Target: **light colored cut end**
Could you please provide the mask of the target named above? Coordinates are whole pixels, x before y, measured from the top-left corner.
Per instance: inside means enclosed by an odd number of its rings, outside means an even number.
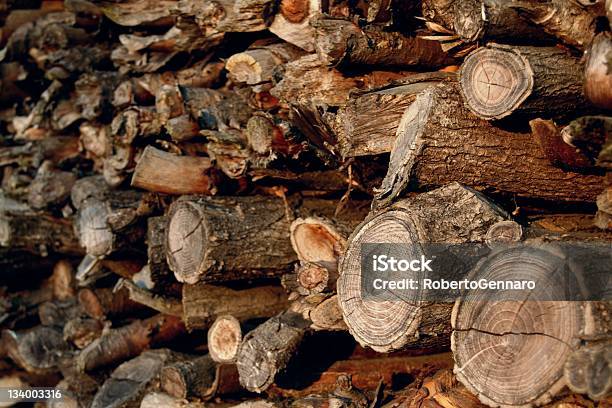
[[[313,217],[309,217],[304,219],[300,218],[296,219],[291,225],[290,230],[290,235],[292,246],[301,261],[317,263],[333,270],[337,270],[338,253],[338,249],[345,245],[346,240],[337,230],[330,221],[321,218]]]
[[[232,316],[228,315],[218,317],[208,331],[208,342],[209,354],[213,360],[220,363],[230,362],[234,362],[240,345],[242,341],[242,333],[239,321]]]
[[[205,225],[202,216],[196,207],[192,204],[188,202],[177,202],[171,213],[167,234],[167,257],[168,263],[176,278],[180,282],[191,284],[197,283],[200,279],[201,275],[205,273],[206,267],[206,252],[207,234]]]

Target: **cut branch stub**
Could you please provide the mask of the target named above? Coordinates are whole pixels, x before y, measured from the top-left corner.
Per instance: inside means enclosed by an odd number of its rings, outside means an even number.
[[[234,317],[230,315],[224,315],[217,318],[208,331],[207,339],[210,357],[216,362],[222,363],[231,362],[235,360],[242,338],[242,332],[240,322]]]
[[[299,259],[305,262],[315,263],[333,271],[337,270],[337,262],[339,255],[346,242],[345,238],[331,221],[317,217],[309,217],[304,219],[299,218],[292,222],[290,229],[291,244]]]
[[[573,275],[573,270],[567,268],[563,252],[552,246],[531,246],[524,247],[512,247],[497,251],[480,261],[467,278],[473,280],[486,279],[492,281],[528,279],[537,282],[536,290],[523,295],[525,299],[519,300],[508,291],[497,291],[496,296],[503,300],[491,299],[491,291],[477,289],[467,291],[454,305],[451,320],[453,331],[451,341],[457,378],[487,405],[503,407],[522,407],[547,403],[565,384],[563,377],[564,364],[575,348],[579,345],[581,337],[588,336],[588,310],[582,302],[560,300],[568,287],[561,277]]]
[[[524,102],[532,92],[534,84],[533,73],[529,61],[522,57],[519,53],[513,52],[511,48],[487,48],[479,48],[467,58],[462,66],[460,80],[462,93],[468,107],[479,116],[485,119],[498,119],[508,115]]]

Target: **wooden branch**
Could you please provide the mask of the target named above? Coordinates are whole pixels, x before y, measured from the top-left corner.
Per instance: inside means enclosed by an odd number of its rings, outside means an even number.
[[[183,285],[183,294],[182,298],[184,315],[183,320],[189,330],[209,327],[217,317],[229,314],[242,321],[258,318],[270,317],[287,308],[288,302],[285,291],[281,287],[273,286],[259,286],[246,289],[236,290],[225,287],[200,284],[195,285]]]
[[[344,158],[385,153],[391,150],[397,129],[404,111],[415,100],[416,95],[428,87],[434,85],[447,78],[454,77],[455,74],[436,72],[409,76],[396,85],[358,94],[350,98],[346,106],[341,107],[335,118],[335,123],[333,127],[336,131],[340,153]]]
[[[322,5],[320,0],[280,0],[279,9],[271,23],[269,31],[287,42],[303,49],[308,52],[314,52],[314,38],[315,34],[310,22],[314,15],[321,10]]]
[[[351,333],[359,343],[380,352],[386,352],[410,345],[422,347],[444,347],[448,345],[450,331],[449,320],[452,304],[436,303],[420,305],[418,294],[394,301],[384,299],[364,300],[361,284],[361,243],[400,243],[406,245],[414,245],[420,242],[445,242],[449,243],[482,242],[490,226],[507,218],[506,213],[479,193],[455,182],[444,187],[398,202],[386,209],[372,214],[357,228],[349,239],[348,247],[340,265],[340,276],[337,283],[338,296],[345,321]],[[409,278],[410,271],[404,277]]]
[[[119,328],[109,330],[82,350],[75,362],[77,368],[81,371],[91,371],[97,368],[126,360],[137,355],[150,346],[168,341],[183,333],[185,328],[180,319],[169,316],[157,315],[144,320],[137,320],[130,324]]]
[[[2,339],[3,347],[14,362],[27,371],[33,373],[44,373],[58,370],[58,366],[63,358],[69,355],[70,349],[67,343],[63,340],[62,333],[56,329],[41,325],[27,331],[17,332],[6,329],[2,332]]]
[[[166,315],[181,317],[183,316],[183,307],[181,301],[178,299],[160,295],[158,295],[140,287],[131,281],[130,280],[122,279],[116,288],[126,288],[129,294],[129,300],[148,307]]]
[[[102,408],[114,406],[127,406],[128,403],[137,404],[149,388],[155,387],[164,366],[182,358],[181,356],[167,349],[158,349],[145,351],[137,357],[121,364],[112,372],[110,376],[99,389],[95,395],[90,408]]]
[[[227,61],[225,67],[229,73],[230,78],[235,82],[253,85],[272,80],[274,70],[277,66],[301,57],[306,53],[290,44],[284,43],[278,43],[259,48],[250,48],[243,52],[232,55]]]
[[[208,355],[199,357],[178,362],[168,366],[164,367],[161,373],[161,388],[170,395],[177,398],[202,398],[207,399],[212,397],[217,394],[235,392],[239,390],[238,375],[235,366],[231,365],[218,364]]]
[[[330,215],[334,213],[336,206],[333,202],[322,200],[305,200],[300,203],[292,199],[286,202],[279,198],[253,197],[244,197],[194,198],[186,197],[173,203],[168,211],[169,223],[167,234],[167,261],[179,282],[195,283],[201,280],[208,281],[227,281],[248,276],[259,277],[279,275],[289,270],[296,258],[289,241],[289,228],[291,215],[294,210],[300,215]],[[339,221],[359,221],[361,213],[359,208],[349,208],[333,219]]]
[[[92,318],[99,319],[124,316],[134,311],[143,310],[142,306],[138,303],[131,300],[127,289],[115,290],[111,288],[96,288],[98,289],[83,288],[78,293],[78,299],[80,304],[87,315]]]
[[[139,159],[131,180],[132,186],[155,192],[178,195],[183,194],[201,194],[208,195],[217,193],[216,185],[219,180],[210,159],[206,157],[186,156],[180,156],[157,149],[151,146],[147,146]]]
[[[584,92],[589,101],[596,106],[606,109],[612,109],[612,91],[609,90],[612,88],[612,58],[612,34],[605,32],[596,36],[588,51],[588,55],[584,74]]]
[[[221,315],[215,319],[208,331],[207,337],[207,341],[210,358],[217,363],[230,363],[235,361],[238,350],[242,340],[242,331],[240,323],[233,315]]]
[[[439,42],[422,39],[418,37],[406,37],[399,33],[390,33],[367,28],[362,29],[353,23],[345,20],[320,17],[313,20],[311,24],[315,29],[315,48],[320,59],[330,65],[352,64],[357,65],[382,65],[392,67],[408,67],[413,66],[436,67],[453,64],[453,59],[443,52]]]
[[[238,352],[236,363],[241,383],[247,390],[260,393],[265,390],[273,383],[277,373],[286,367],[305,335],[308,322],[296,313],[286,312],[273,317],[246,335]]]
[[[211,4],[203,3],[193,0],[188,0],[177,6],[177,8],[182,14],[195,17],[197,23],[202,31],[207,34],[229,32],[252,32],[265,30],[269,24],[274,5],[272,1],[268,0],[248,0],[237,3],[229,0],[221,0]]]
[[[101,321],[97,319],[76,317],[76,318],[70,320],[64,325],[63,332],[63,337],[65,341],[75,345],[78,349],[82,349],[86,347],[102,335],[103,329],[103,325]]]
[[[570,114],[575,115],[576,111],[584,110],[588,106],[583,93],[583,68],[578,60],[559,48],[545,47],[525,47],[490,44],[476,50],[467,57],[460,71],[461,92],[467,106],[478,116],[487,120],[503,118],[515,112],[530,116],[537,116],[545,118]]]
[[[351,229],[354,225],[340,225],[327,219],[316,217],[310,217],[306,218],[298,218],[291,223],[290,230],[290,234],[291,244],[300,261],[317,264],[320,265],[332,273],[337,271],[337,267],[338,259],[343,252],[346,245],[346,239],[350,233]],[[298,280],[300,280],[300,273],[298,273]]]
[[[377,194],[378,205],[385,205],[393,201],[410,181],[423,188],[443,185],[451,181],[456,181],[483,191],[511,194],[516,197],[552,200],[592,202],[602,189],[603,177],[567,172],[552,166],[530,134],[508,132],[477,118],[465,108],[458,94],[458,87],[453,84],[445,84],[422,93],[405,113],[398,129],[398,137],[391,155],[389,170]],[[503,166],[498,165],[500,151],[504,151]],[[448,157],[457,158],[449,163]]]

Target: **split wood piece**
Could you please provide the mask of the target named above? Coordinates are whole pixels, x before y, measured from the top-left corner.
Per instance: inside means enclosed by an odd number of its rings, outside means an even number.
[[[130,292],[126,289],[115,290],[112,288],[98,288],[94,289],[84,288],[78,292],[78,299],[80,304],[87,315],[92,318],[98,319],[102,319],[125,316],[133,312],[142,311],[144,308],[138,303],[130,299]]]
[[[399,33],[386,32],[374,29],[361,28],[352,22],[345,20],[319,16],[312,20],[311,24],[315,29],[315,48],[320,59],[329,65],[376,65],[394,67],[408,67],[412,66],[429,67],[438,67],[452,64],[454,60],[443,51],[438,41],[425,40],[419,37],[406,37]]]
[[[574,120],[568,125],[561,130],[561,135],[564,142],[576,148],[581,154],[586,156],[591,162],[600,167],[608,169],[612,169],[612,117],[604,116],[585,116]]]
[[[139,272],[139,276],[131,279],[144,283],[144,287],[156,293],[165,294],[170,286],[173,286],[176,282],[172,273],[166,261],[166,232],[168,221],[167,216],[158,216],[147,218],[147,236],[146,240],[147,246],[147,254],[148,264]]]
[[[595,164],[595,160],[585,154],[578,148],[566,142],[564,136],[561,131],[552,120],[534,119],[529,122],[533,136],[542,151],[553,165],[570,170],[578,171],[593,168]]]
[[[203,402],[193,401],[189,401],[182,399],[176,398],[162,392],[151,392],[153,393],[146,394],[142,400],[139,408],[156,408],[160,407],[173,408],[205,408],[207,405]]]
[[[21,204],[16,207],[5,204],[6,200],[0,200],[0,242],[0,246],[22,249],[45,256],[50,252],[61,253],[71,255],[81,255],[83,251],[74,232],[71,221],[63,218],[57,218],[47,213],[36,212],[31,210],[25,205]]]
[[[277,276],[291,269],[296,257],[289,240],[289,228],[293,211],[298,216],[316,215],[329,217],[339,223],[345,222],[354,225],[360,220],[363,214],[363,208],[357,203],[349,205],[336,218],[333,215],[337,206],[333,201],[311,199],[302,201],[292,198],[286,201],[281,199],[259,196],[249,197],[185,197],[173,202],[168,211],[169,224],[167,232],[167,260],[178,281],[186,283],[195,283],[199,281],[228,281],[250,277]]]
[[[342,225],[321,217],[308,217],[306,218],[299,218],[293,221],[290,226],[290,236],[291,244],[299,260],[306,263],[316,264],[321,266],[329,271],[328,276],[321,279],[316,279],[316,276],[309,276],[308,272],[311,271],[317,275],[316,270],[311,268],[304,270],[298,272],[298,283],[314,287],[313,282],[308,282],[309,278],[313,277],[321,283],[325,280],[324,287],[331,274],[337,272],[337,267],[338,259],[344,251],[346,244],[346,239],[350,235],[351,229],[354,225]]]
[[[172,24],[171,12],[172,6],[176,3],[172,0],[163,0],[158,3],[151,4],[147,1],[139,0],[130,0],[130,1],[119,3],[107,2],[101,9],[105,16],[115,23],[119,25],[131,27],[136,26],[168,26]]]
[[[454,33],[454,6],[455,2],[452,0],[422,0],[421,9],[423,17],[427,19],[428,22],[433,22],[434,24],[442,26],[448,33]]]
[[[184,142],[192,139],[198,136],[200,130],[198,125],[189,114],[184,114],[170,119],[163,125],[174,142]]]
[[[209,354],[213,361],[220,363],[230,363],[235,361],[237,353],[243,337],[242,329],[239,321],[233,315],[220,315],[214,322],[208,330],[207,339]]]
[[[596,36],[587,53],[587,58],[584,75],[585,78],[584,89],[585,94],[589,101],[598,107],[606,109],[612,109],[612,67],[612,35],[609,31]]]
[[[419,388],[411,387],[408,392],[402,392],[400,398],[393,402],[398,403],[403,400],[408,403],[407,408],[431,407],[440,408],[453,408],[457,407],[466,408],[483,408],[484,406],[477,398],[458,382],[450,369],[443,369],[428,377],[424,378]]]
[[[101,320],[89,318],[77,317],[65,323],[63,330],[63,337],[65,341],[75,345],[78,349],[82,349],[86,347],[102,335],[104,326]]]
[[[349,329],[344,321],[337,294],[326,299],[309,311],[308,318],[312,323],[311,328],[315,330],[336,331],[345,331]]]
[[[301,295],[308,295],[326,292],[331,292],[335,291],[335,287],[338,276],[337,259],[332,268],[327,268],[318,263],[305,262],[303,261],[296,265],[295,272],[283,275],[281,282],[284,288],[290,292],[294,291]]]
[[[612,187],[608,187],[598,196],[596,201],[598,210],[594,222],[594,224],[601,229],[612,229]]]
[[[243,96],[236,92],[231,92],[219,90],[190,87],[180,87],[181,94],[191,115],[198,123],[199,127],[203,130],[217,130],[224,131],[228,128],[235,129],[243,128],[252,114],[252,110]]]
[[[32,141],[25,144],[0,148],[0,165],[5,166],[11,164],[38,168],[44,160],[48,160],[59,166],[79,156],[79,139],[71,136],[55,136],[38,140]]]
[[[141,241],[144,234],[144,227],[138,222],[142,212],[143,196],[141,192],[130,190],[123,191],[115,190],[105,190],[101,187],[99,191],[88,191],[81,194],[80,190],[90,187],[99,188],[95,185],[89,185],[87,181],[78,181],[73,189],[72,195],[73,205],[78,208],[77,218],[75,223],[81,245],[85,248],[87,254],[96,257],[106,256],[118,250],[127,248],[127,245]]]
[[[123,110],[116,114],[111,123],[110,129],[117,142],[127,145],[131,145],[137,137],[145,138],[144,137],[156,135],[160,133],[162,124],[155,108],[150,106],[135,106]]]
[[[241,384],[249,391],[260,393],[268,388],[274,381],[277,374],[285,368],[297,350],[307,330],[308,322],[298,314],[291,312],[284,312],[270,319],[247,334],[244,339],[239,349],[236,361]]]
[[[60,207],[67,201],[70,196],[70,192],[76,180],[76,175],[71,172],[57,170],[53,168],[53,164],[49,161],[44,161],[38,169],[35,177],[28,189],[28,202],[31,208],[35,210],[42,210],[51,207]]]
[[[38,315],[41,324],[46,326],[55,327],[61,329],[68,321],[77,317],[83,314],[83,310],[75,299],[71,299],[62,301],[58,300],[49,301],[41,304],[38,309]]]
[[[155,109],[159,121],[164,125],[172,118],[185,114],[186,111],[183,99],[179,89],[177,85],[163,84],[155,95]]]
[[[305,148],[302,144],[295,141],[294,129],[284,121],[276,120],[270,115],[254,115],[248,121],[246,125],[246,138],[252,150],[261,155],[277,156],[275,154],[288,155],[292,156],[301,153]],[[265,168],[265,159],[263,165],[257,166]]]
[[[238,374],[234,365],[226,364],[218,364],[208,355],[184,360],[164,367],[161,373],[161,388],[170,395],[177,398],[199,398],[208,399],[214,396],[238,391],[240,387],[238,380]]]
[[[273,77],[274,70],[277,66],[302,57],[306,53],[290,44],[284,43],[270,45],[260,48],[251,48],[239,53],[232,55],[227,61],[225,67],[229,74],[230,79],[238,83],[245,83],[249,85],[254,85],[271,81]]]
[[[592,202],[602,189],[603,176],[587,175],[564,171],[551,165],[548,159],[530,134],[508,132],[474,116],[463,104],[455,84],[444,84],[424,91],[406,111],[398,128],[398,135],[391,155],[389,169],[376,198],[378,207],[390,204],[411,181],[422,188],[441,186],[453,180],[481,190],[493,193],[511,194],[518,198],[566,201]],[[499,154],[500,150],[504,152],[503,158]],[[456,158],[449,162],[448,157]]]
[[[178,299],[165,296],[153,293],[139,286],[130,280],[122,279],[115,287],[121,291],[121,289],[126,288],[129,294],[129,299],[133,302],[143,305],[166,315],[181,317],[183,316],[183,307],[181,301]]]
[[[352,407],[365,408],[377,403],[377,400],[381,395],[382,383],[375,392],[373,401],[361,390],[355,387],[352,383],[351,375],[341,374],[337,376],[335,383],[335,388],[330,393],[308,395],[293,402],[294,406],[299,407],[318,407],[316,408],[331,407],[347,408]]]
[[[602,400],[612,392],[612,382],[610,372],[610,367],[612,364],[612,350],[610,342],[599,343],[595,342],[581,347],[574,351],[569,357],[565,363],[564,370],[564,376],[569,388],[576,393],[588,394],[589,398],[596,400]]]
[[[490,44],[471,53],[466,59],[461,68],[460,75],[461,92],[466,104],[478,117],[489,120],[502,118],[515,112],[530,116],[548,117],[572,115],[588,107],[583,91],[583,68],[579,60],[561,49],[553,47],[510,46],[497,44]]]
[[[183,294],[182,298],[184,315],[183,320],[189,330],[208,328],[217,317],[230,314],[240,321],[250,320],[256,318],[267,318],[275,315],[287,308],[288,302],[286,294],[282,287],[272,286],[261,286],[238,290],[225,287],[202,284],[190,285],[185,284],[183,288]]]
[[[582,49],[590,44],[598,29],[598,20],[604,13],[602,2],[587,2],[583,1],[567,2],[560,0],[552,0],[544,2],[536,2],[516,0],[508,3],[520,14],[524,16],[534,24],[540,27],[547,33],[558,38],[563,42],[571,46]]]
[[[382,356],[378,355],[370,357],[357,356],[342,360],[335,361],[321,372],[311,375],[316,379],[303,388],[274,385],[267,390],[267,396],[281,396],[285,398],[301,398],[314,394],[325,394],[334,392],[337,386],[337,378],[342,375],[349,375],[354,387],[366,391],[373,391],[378,387],[381,381],[385,384],[392,384],[393,380],[407,376],[411,378],[421,378],[425,376],[432,375],[440,370],[452,368],[453,361],[451,353],[443,353],[424,356],[409,356],[398,354],[394,354]],[[311,372],[301,372],[300,376],[310,376]]]
[[[269,91],[273,96],[287,103],[300,106],[317,106],[321,105],[334,106],[342,106],[348,101],[350,92],[357,89],[370,89],[387,84],[392,80],[406,76],[400,72],[391,72],[375,71],[371,73],[359,76],[345,76],[339,71],[324,64],[317,55],[312,54],[288,63],[283,66],[282,79]],[[309,93],[304,93],[303,89],[308,89]]]
[[[336,131],[340,153],[344,158],[385,153],[391,150],[399,123],[404,112],[415,99],[416,95],[428,87],[446,79],[455,77],[454,73],[435,72],[435,73],[416,74],[401,80],[401,83],[395,86],[389,86],[355,95],[350,98],[346,106],[341,107],[335,118],[333,127]]]
[[[126,360],[139,354],[148,347],[170,341],[184,332],[185,328],[180,319],[172,316],[157,315],[143,320],[137,320],[123,327],[107,330],[101,337],[95,340],[81,351],[75,361],[77,369],[81,371],[91,371],[97,368]]]
[[[452,183],[444,187],[419,195],[412,199],[401,200],[386,209],[371,215],[357,228],[349,239],[348,248],[340,264],[340,276],[337,283],[337,291],[345,322],[354,338],[361,344],[380,352],[386,352],[409,346],[432,347],[448,346],[450,331],[449,319],[452,303],[433,303],[422,305],[418,294],[408,294],[400,300],[365,298],[362,286],[361,245],[367,243],[386,243],[408,245],[413,249],[415,259],[424,253],[421,242],[434,242],[452,244],[483,241],[490,226],[508,217],[502,210],[479,193],[457,183]],[[458,269],[449,272],[449,276],[458,273],[468,273]]]
[[[70,355],[71,351],[69,345],[64,341],[61,331],[54,328],[41,325],[29,330],[21,332],[17,332],[7,329],[2,332],[2,347],[13,361],[22,368],[31,373],[44,373],[58,370],[58,366],[62,359]]]
[[[314,52],[314,38],[315,34],[310,22],[314,15],[322,9],[322,5],[320,0],[280,0],[279,9],[271,23],[269,31],[285,41],[299,47],[308,52]]]
[[[609,336],[609,308],[598,309],[595,302],[564,301],[569,284],[566,279],[581,278],[567,264],[566,256],[560,248],[546,245],[504,249],[494,252],[479,262],[469,275],[467,279],[486,279],[490,281],[517,279],[516,271],[521,271],[522,276],[537,282],[538,292],[520,295],[523,301],[506,291],[498,291],[499,301],[493,301],[489,292],[482,290],[467,290],[455,304],[451,319],[453,330],[451,342],[455,363],[454,371],[460,381],[483,402],[489,406],[518,407],[547,403],[565,386],[564,365],[583,340],[600,336]],[[609,381],[607,372],[605,377],[594,378],[592,382]],[[543,353],[550,357],[544,360],[540,358]]]
[[[231,0],[222,0],[211,3],[203,3],[196,0],[187,0],[175,5],[175,9],[179,12],[181,16],[190,16],[194,17],[196,22],[205,35],[211,35],[215,33],[234,32],[253,32],[265,30],[269,26],[274,8],[274,2],[270,0],[249,0],[238,2],[238,3]]]
[[[152,146],[147,146],[138,160],[131,181],[132,186],[154,192],[177,195],[186,194],[199,194],[208,195],[215,194],[217,190],[216,186],[219,182],[219,178],[209,157],[185,156],[180,156],[157,149]]]
[[[523,40],[528,40],[532,43],[539,40],[545,40],[547,36],[544,32],[515,9],[513,1],[495,0],[475,1],[470,0],[455,3],[452,12],[453,17],[452,28],[464,40],[470,42],[486,40],[508,40],[512,41]]]
[[[137,404],[149,388],[155,387],[164,366],[182,358],[183,357],[167,349],[158,349],[145,351],[137,357],[121,364],[112,372],[110,376],[99,389],[92,401],[91,408],[117,408],[129,406],[135,406],[129,404]]]

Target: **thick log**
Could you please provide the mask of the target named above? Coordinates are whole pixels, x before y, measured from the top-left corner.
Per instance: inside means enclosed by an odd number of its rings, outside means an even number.
[[[278,43],[259,48],[250,48],[243,52],[232,55],[227,61],[225,67],[229,74],[230,79],[238,83],[245,83],[249,85],[254,85],[272,81],[274,70],[277,66],[299,58],[305,54],[302,50],[286,43]]]
[[[587,53],[587,58],[584,75],[584,92],[589,101],[596,106],[606,109],[612,109],[612,69],[612,34],[605,32],[596,36]]]
[[[148,388],[156,386],[155,382],[159,381],[159,377],[163,367],[183,357],[167,349],[159,349],[145,351],[141,355],[118,366],[100,388],[95,395],[91,404],[91,408],[117,408],[131,406],[135,406],[129,404],[137,404],[146,392]]]
[[[482,401],[489,406],[514,407],[547,403],[567,384],[564,375],[564,368],[580,344],[591,339],[609,339],[609,316],[610,302],[572,301],[567,298],[568,285],[572,285],[573,279],[581,279],[581,273],[574,268],[561,248],[550,245],[533,246],[502,249],[494,252],[477,264],[467,279],[505,280],[517,278],[517,270],[539,284],[535,289],[518,296],[502,290],[496,292],[495,299],[491,299],[491,293],[480,289],[469,289],[454,305],[451,320],[453,331],[451,339],[457,378]],[[594,372],[595,377],[589,380],[594,383],[609,382],[609,374],[601,372]],[[550,358],[541,359],[542,352]]]
[[[505,40],[511,41],[526,40],[534,41],[541,40],[546,37],[543,31],[524,16],[517,9],[514,1],[495,0],[475,1],[469,0],[454,4],[451,12],[453,17],[452,28],[464,40],[470,42],[476,41]]]
[[[242,341],[242,331],[240,323],[236,318],[231,315],[222,315],[217,318],[208,330],[207,337],[207,342],[210,358],[217,363],[229,363],[234,362],[240,345]]]
[[[178,195],[185,194],[197,194],[210,195],[215,194],[217,190],[216,185],[219,181],[210,159],[206,157],[188,156],[180,156],[157,149],[151,146],[147,146],[138,160],[131,181],[132,186],[155,192]]]
[[[164,294],[172,286],[176,283],[173,275],[166,261],[166,232],[168,221],[166,216],[160,216],[156,217],[149,217],[147,220],[147,235],[146,239],[147,247],[147,255],[148,263],[139,273],[139,277],[135,280],[139,279],[144,283],[146,288],[156,293]]]
[[[398,129],[398,135],[391,156],[389,170],[377,194],[378,206],[388,204],[411,182],[420,187],[425,188],[443,185],[451,181],[456,181],[483,191],[506,194],[521,198],[566,201],[593,202],[602,189],[603,177],[565,171],[553,166],[530,134],[508,132],[474,116],[463,104],[458,93],[458,85],[444,84],[423,92],[405,113]],[[500,150],[504,152],[503,157],[499,155]]]
[[[235,392],[239,390],[238,376],[235,365],[223,364],[218,364],[208,355],[177,362],[168,366],[164,367],[161,373],[161,386],[164,391],[170,395],[177,398],[199,398],[208,399],[218,394]]]
[[[602,2],[588,1],[584,1],[566,2],[562,0],[553,0],[542,2],[535,2],[519,0],[511,2],[511,7],[515,9],[518,13],[524,16],[534,24],[541,27],[547,33],[556,37],[568,45],[581,49],[588,46],[591,42],[598,30],[598,18],[604,14]]]
[[[489,120],[502,118],[516,112],[529,116],[550,117],[568,115],[575,115],[576,111],[584,110],[588,105],[583,93],[583,69],[579,60],[559,48],[547,47],[510,46],[495,44],[490,44],[485,47],[479,48],[468,56],[461,68],[460,75],[461,92],[466,104],[478,117]]]
[[[320,0],[280,0],[279,9],[275,15],[269,27],[269,31],[287,42],[303,49],[308,52],[314,52],[314,39],[315,35],[314,30],[310,23],[311,20],[317,12],[321,11],[322,5]]]
[[[43,373],[57,371],[62,359],[70,356],[70,347],[63,339],[61,331],[47,326],[38,326],[34,328],[20,333],[7,329],[2,332],[2,338],[3,348],[14,362],[27,371],[33,373]]]
[[[229,314],[242,321],[258,318],[265,318],[273,316],[287,308],[288,302],[285,291],[281,287],[273,286],[262,286],[239,290],[232,289],[225,287],[201,284],[194,285],[183,285],[183,294],[182,298],[184,314],[183,320],[189,330],[200,328],[208,328],[217,317]]]
[[[341,107],[335,118],[333,127],[336,131],[340,153],[344,158],[385,153],[391,150],[398,125],[405,110],[415,99],[417,95],[429,86],[434,85],[447,78],[456,76],[455,74],[439,72],[432,73],[418,74],[402,79],[400,84],[357,94],[351,97],[345,107]]]
[[[260,393],[268,388],[274,381],[277,374],[287,366],[300,344],[306,332],[309,323],[298,314],[291,312],[284,312],[270,319],[246,335],[238,352],[236,363],[241,383],[247,390]]]
[[[329,65],[339,66],[343,64],[360,65],[377,65],[393,67],[409,67],[413,66],[428,67],[437,67],[452,64],[454,60],[443,52],[439,42],[423,39],[419,37],[407,37],[399,33],[384,32],[374,29],[361,28],[348,20],[323,17],[319,17],[310,22],[315,29],[315,48],[320,59]]]
[[[338,297],[345,321],[351,333],[359,343],[380,352],[386,352],[408,346],[429,347],[448,347],[450,330],[449,320],[452,303],[433,303],[421,305],[418,293],[408,292],[402,300],[380,299],[365,299],[361,286],[361,245],[365,243],[392,243],[415,246],[422,242],[444,242],[448,243],[483,242],[489,227],[508,216],[503,211],[479,193],[455,182],[439,189],[400,201],[384,210],[370,215],[355,231],[349,239],[348,247],[340,265],[340,276],[337,282]],[[407,272],[405,278],[409,277],[412,272]]]
[[[99,367],[105,366],[125,360],[138,355],[144,350],[152,345],[164,343],[176,337],[184,332],[185,328],[180,319],[170,316],[157,315],[144,320],[137,320],[130,324],[119,328],[109,330],[82,350],[75,361],[76,367],[81,371],[91,371]]]
[[[168,211],[169,223],[167,234],[167,261],[179,282],[195,283],[201,280],[208,281],[227,281],[249,277],[275,276],[289,270],[296,258],[289,241],[289,227],[293,210],[299,215],[314,215],[331,216],[335,210],[335,203],[323,200],[285,201],[279,198],[255,197],[237,197],[201,198],[185,197],[173,203]],[[336,220],[357,223],[363,211],[358,208],[348,208],[332,219]]]

